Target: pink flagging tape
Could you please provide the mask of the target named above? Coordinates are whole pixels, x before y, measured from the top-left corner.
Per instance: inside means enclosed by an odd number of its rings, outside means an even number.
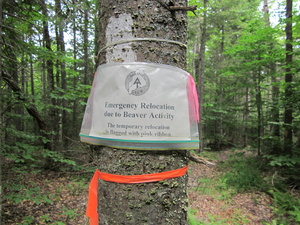
[[[193,78],[189,73],[188,90],[188,99],[190,103],[190,104],[194,105],[194,109],[193,112],[189,112],[192,114],[193,118],[195,118],[198,123],[200,120],[199,111],[199,107],[198,96],[196,86]]]

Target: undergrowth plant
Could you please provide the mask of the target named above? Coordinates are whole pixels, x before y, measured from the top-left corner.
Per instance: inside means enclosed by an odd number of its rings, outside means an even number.
[[[261,191],[268,191],[268,185],[265,181],[261,170],[263,162],[257,158],[249,157],[243,157],[243,154],[238,153],[231,156],[225,164],[220,167],[229,169],[224,173],[222,177],[226,182],[227,185],[235,188],[241,192],[254,190]]]
[[[258,191],[267,193],[273,197],[273,206],[276,217],[271,223],[264,223],[270,225],[283,225],[296,224],[300,223],[300,198],[291,194],[285,180],[284,179],[276,178],[276,184],[274,181],[274,173],[269,173],[276,167],[278,172],[283,167],[289,171],[297,167],[297,162],[289,157],[283,157],[279,158],[273,157],[267,157],[269,161],[264,157],[259,157],[252,155],[246,155],[244,151],[231,151],[227,159],[217,164],[220,175],[216,178],[212,178],[204,177],[198,180],[199,184],[196,188],[200,195],[209,195],[216,199],[228,200],[229,202],[232,196],[238,193]],[[195,218],[195,211],[191,209],[188,214],[189,216],[189,221],[191,225],[206,224],[218,224],[219,220],[210,217],[209,222],[197,221]],[[246,224],[250,221],[246,220],[241,213],[237,212],[234,218],[238,219],[238,221],[229,221],[233,224]],[[205,156],[209,158],[216,158],[214,152],[207,153],[206,151]],[[294,171],[293,174],[299,176],[299,172]],[[222,221],[225,225],[227,221]]]
[[[189,208],[188,211],[188,215],[187,213],[188,217],[188,221],[189,225],[197,225],[198,222],[195,217],[196,210]]]
[[[296,223],[300,223],[300,199],[293,196],[288,192],[283,192],[276,189],[273,189],[269,191],[272,196],[273,196],[274,202],[274,211],[275,213],[278,217],[273,221],[277,224],[287,225]]]
[[[289,154],[283,155],[267,155],[263,156],[268,160],[268,165],[270,169],[274,171],[271,179],[272,187],[268,192],[273,196],[274,202],[274,211],[278,218],[273,221],[274,224],[280,224],[285,225],[292,224],[296,224],[300,223],[300,195],[299,191],[300,185],[300,178],[299,174],[300,166],[300,153],[295,148],[294,154],[290,155]],[[296,194],[292,194],[291,187],[293,187],[293,189]]]
[[[23,222],[22,220],[21,225],[29,225],[34,223],[34,218],[31,216],[26,216],[23,218]]]
[[[62,173],[89,171],[92,168],[86,168],[82,166],[76,161],[70,158],[65,154],[57,149],[53,150],[44,149],[42,144],[39,141],[41,137],[32,133],[21,132],[14,129],[6,128],[12,130],[11,134],[17,137],[15,142],[7,143],[3,143],[1,151],[2,168],[2,200],[2,204],[8,205],[10,208],[17,207],[27,201],[34,205],[37,207],[47,207],[61,200],[61,195],[44,190],[43,187],[51,182],[46,180],[41,183],[31,181],[31,179],[25,179],[28,177],[38,176],[38,174],[47,172],[45,165],[51,159],[51,169],[57,172]],[[86,190],[86,179],[90,179],[90,176],[87,178],[82,175],[78,175],[66,185],[70,193],[77,196]],[[19,217],[19,223],[23,225],[31,224],[35,224],[36,219],[40,219],[45,224],[54,224],[61,225],[66,223],[50,220],[51,216],[50,217],[47,213],[39,218],[34,218],[30,216]],[[63,209],[62,215],[64,215],[69,220],[77,215],[74,210]],[[3,222],[9,217],[9,214],[1,214]]]
[[[23,184],[15,180],[16,181],[4,183],[3,186],[5,193],[2,198],[5,200],[12,202],[16,204],[17,204],[25,200],[29,200],[34,202],[34,203],[38,205],[42,203],[49,204],[53,203],[52,202],[51,197],[48,193],[44,193],[42,192],[40,187],[35,184],[31,182],[27,184]],[[21,176],[18,176],[20,179],[21,181]]]

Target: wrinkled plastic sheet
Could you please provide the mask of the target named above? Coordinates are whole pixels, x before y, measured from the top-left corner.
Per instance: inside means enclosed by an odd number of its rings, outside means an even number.
[[[187,72],[179,68],[167,65],[135,62],[137,63],[117,63],[100,65],[97,69],[83,119],[80,135],[81,141],[96,145],[101,145],[124,149],[153,150],[188,149],[195,149],[199,147],[198,126],[199,119],[198,106],[198,99],[195,84],[191,75]]]

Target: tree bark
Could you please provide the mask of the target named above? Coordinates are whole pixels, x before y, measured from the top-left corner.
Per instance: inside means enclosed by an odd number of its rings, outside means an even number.
[[[3,46],[2,41],[0,41],[0,86],[2,87],[3,78],[2,77],[2,67],[3,69],[2,60],[2,52]],[[2,40],[3,40],[2,25],[3,20],[2,13],[0,13],[0,40]],[[2,117],[3,109],[3,104],[0,104],[0,125],[3,126],[4,126],[3,115]],[[2,145],[4,142],[4,134],[3,129],[0,129],[0,147],[2,150]],[[0,0],[0,12],[4,12],[1,10],[3,9],[2,0]],[[3,102],[2,99],[2,88],[0,88],[0,101]],[[2,164],[0,161],[0,165],[2,169]],[[2,220],[0,217],[0,225],[2,221]]]
[[[259,69],[258,71],[254,71],[253,74],[255,86],[255,98],[256,102],[257,118],[257,154],[260,155],[261,155],[261,150],[262,142],[261,144],[262,134],[262,104],[261,85],[261,74]],[[257,59],[260,60],[260,57]]]
[[[45,68],[47,72],[47,81],[48,91],[46,91],[46,95],[47,94],[54,92],[55,88],[54,79],[54,66],[53,59],[51,58],[47,58]],[[50,97],[51,105],[54,106],[50,108],[49,113],[49,121],[50,119],[49,127],[49,131],[53,131],[57,133],[58,129],[57,116],[57,110],[53,107],[57,105],[56,100],[52,97]],[[49,54],[52,53],[51,42],[50,34],[49,29],[48,23],[45,19],[43,22],[43,44],[49,53]],[[40,0],[40,2],[42,10],[43,15],[48,16],[48,13],[47,6],[44,0]],[[52,139],[51,142],[53,144],[54,139]]]
[[[99,224],[103,225],[124,224],[148,224],[166,224],[187,225],[187,175],[181,177],[154,183],[136,184],[126,184],[112,183],[99,180],[98,196],[99,206]],[[98,43],[100,49],[114,42],[138,38],[151,38],[166,39],[186,43],[186,13],[182,11],[171,12],[163,4],[167,1],[129,1],[122,0],[118,1],[100,0],[99,21],[99,38]],[[186,151],[150,151],[118,149],[118,150],[106,147],[95,147],[98,157],[98,169],[103,172],[124,175],[133,175],[148,174],[178,169],[187,165]],[[186,57],[186,50],[184,46],[172,43],[159,41],[135,41],[109,47],[98,53],[98,64],[121,62],[146,62],[166,64],[185,69]],[[188,2],[185,0],[178,0],[176,4],[185,6]]]
[[[88,48],[89,44],[88,35],[88,28],[89,24],[88,11],[89,10],[88,5],[88,1],[85,1],[84,8],[84,26],[82,34],[83,36],[83,46],[84,52],[83,50],[84,57],[83,55],[84,61],[84,79],[83,83],[86,84],[88,84],[91,79],[89,79],[90,74],[89,73],[89,53]]]
[[[66,51],[65,49],[64,34],[63,27],[64,27],[63,23],[64,17],[62,13],[61,1],[59,0],[55,0],[55,11],[58,19],[57,20],[56,28],[57,30],[56,38],[57,42],[57,47],[60,52],[61,55],[65,55]],[[61,119],[61,126],[59,126],[60,133],[59,137],[63,143],[63,147],[66,148],[67,146],[67,139],[64,137],[68,136],[68,131],[67,114],[66,110],[63,110],[67,107],[67,103],[66,100],[62,98],[60,103],[62,107],[61,116],[60,121]],[[58,59],[58,61],[57,70],[60,75],[61,81],[61,87],[64,92],[67,90],[66,69],[66,65],[64,60]],[[59,86],[59,84],[56,85]]]
[[[243,128],[244,132],[243,137],[243,146],[246,147],[248,146],[248,135],[249,129],[247,124],[249,115],[249,89],[247,86],[245,89],[245,105],[243,113],[243,125],[244,123]]]
[[[224,114],[221,112],[215,112],[215,118],[217,118],[215,121],[215,132],[214,143],[215,147],[217,150],[221,150],[221,146],[223,145],[224,140],[223,135],[224,137],[223,126],[223,122]],[[224,78],[220,76],[220,72],[217,72],[215,78],[216,76],[216,87],[215,102],[217,103],[218,107],[222,109],[224,100],[223,101],[224,93],[224,86],[223,82]],[[217,57],[217,63],[221,66],[216,70],[221,70],[224,59],[223,55],[225,43],[225,26],[223,23],[220,27],[221,33],[221,37],[220,48],[219,57]]]
[[[202,31],[201,36],[200,46],[199,53],[198,57],[196,58],[197,62],[194,64],[198,66],[195,69],[196,75],[198,82],[197,90],[199,94],[198,96],[199,100],[199,112],[200,118],[202,118],[204,90],[204,81],[205,61],[205,56],[206,36],[206,31],[207,11],[206,12],[207,4],[207,0],[204,0],[204,7],[203,18],[202,29],[199,30]],[[203,133],[203,126],[201,122],[200,122],[198,126],[199,132],[200,145],[199,146],[199,152],[203,150],[204,146]]]
[[[285,125],[284,136],[284,148],[285,154],[292,154],[293,136],[292,124],[293,120],[293,100],[292,102],[293,92],[292,84],[293,78],[292,68],[293,58],[293,47],[292,43],[293,39],[292,26],[292,5],[293,1],[291,0],[286,0],[286,26],[285,30],[286,34],[286,56],[285,63],[286,61],[285,70],[285,84],[286,82],[285,89],[285,100],[284,121]]]
[[[280,143],[280,128],[279,123],[280,119],[279,108],[279,87],[277,83],[278,82],[276,76],[276,63],[272,63],[270,66],[271,79],[272,83],[272,119],[276,124],[271,125],[272,135],[274,136],[274,140],[272,142],[272,146],[271,153],[274,154],[278,154],[281,152]],[[270,16],[269,11],[268,0],[264,0],[264,4],[263,8],[265,20],[266,27],[270,27]],[[270,52],[274,48],[272,42],[270,46]]]
[[[73,59],[74,57],[73,66],[73,72],[77,75],[73,77],[73,89],[75,90],[77,86],[78,77],[77,76],[78,71],[77,64],[77,53],[78,49],[77,46],[77,38],[76,31],[77,33],[76,18],[77,14],[76,13],[76,7],[73,8],[72,17],[72,23],[73,31],[72,29],[73,35]],[[78,122],[77,115],[77,107],[78,109],[77,99],[74,99],[73,101],[72,120],[72,130],[77,132],[78,128],[77,127]],[[72,3],[75,7],[76,2],[75,0],[72,0]],[[72,136],[76,134],[73,131]]]

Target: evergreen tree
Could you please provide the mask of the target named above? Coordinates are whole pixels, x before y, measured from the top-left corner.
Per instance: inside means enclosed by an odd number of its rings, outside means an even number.
[[[187,224],[187,174],[181,177],[154,183],[138,184],[120,184],[99,180],[98,202],[99,206],[99,218],[100,224],[117,224],[119,220],[127,224]],[[186,43],[186,16],[184,11],[170,11],[169,6],[163,1],[150,1],[146,2],[140,1],[126,1],[126,8],[125,1],[112,2],[107,0],[101,0],[99,6],[99,41],[100,49],[110,44],[113,39],[115,43],[123,39],[146,38],[166,39]],[[144,173],[149,174],[182,168],[187,165],[186,151],[151,151],[120,149],[116,149],[105,147],[94,147],[98,157],[97,167],[100,171],[113,174],[130,175],[134,174],[138,175]],[[121,62],[130,62],[134,61],[159,63],[171,65],[185,69],[185,55],[186,49],[182,46],[167,42],[151,41],[145,41],[111,46],[98,53],[98,64]],[[176,1],[176,5],[187,5],[185,0]],[[106,28],[110,24],[114,24],[110,29]]]

